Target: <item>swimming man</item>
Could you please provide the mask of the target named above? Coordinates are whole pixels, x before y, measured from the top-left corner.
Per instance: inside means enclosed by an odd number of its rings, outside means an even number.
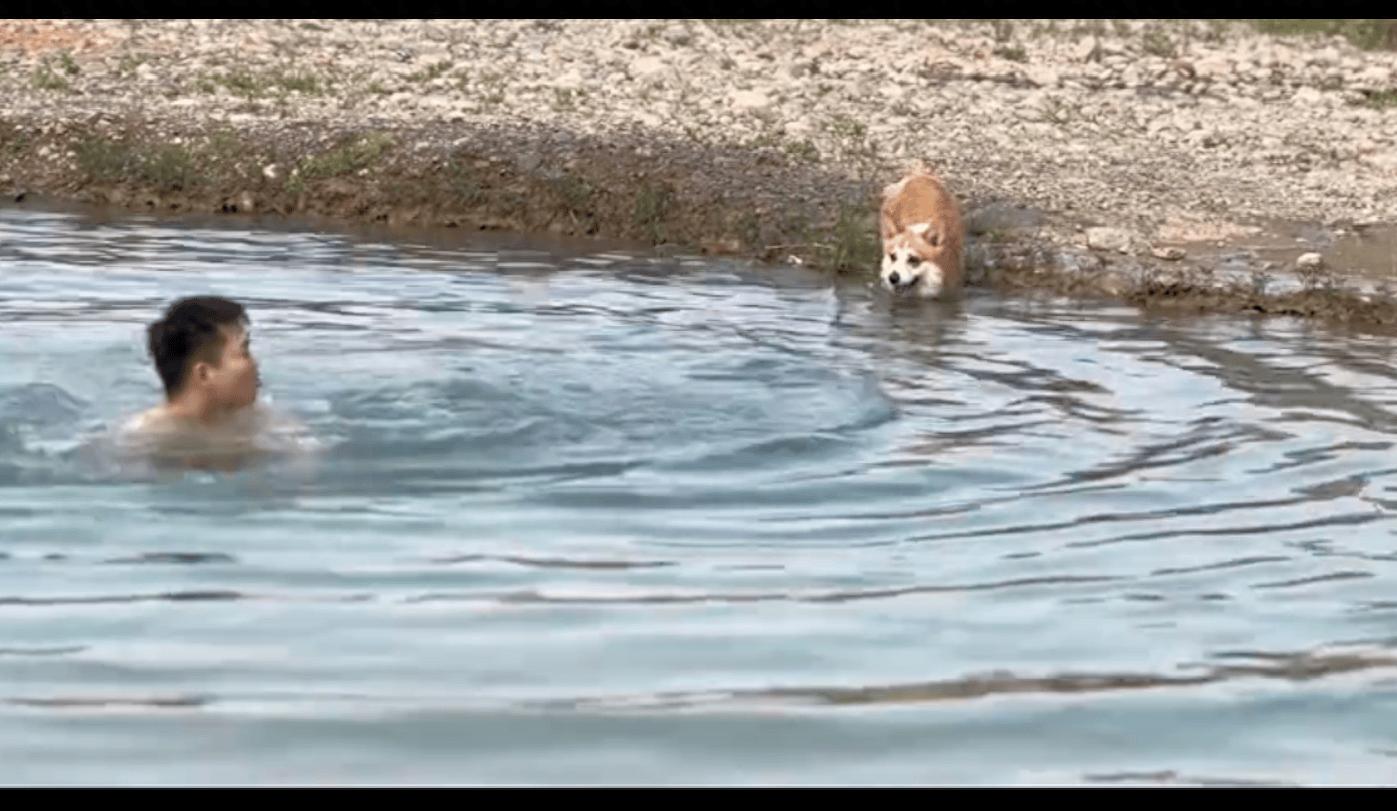
[[[197,297],[180,300],[171,305],[162,319],[148,326],[148,347],[166,394],[165,403],[136,417],[127,427],[127,437],[138,444],[159,467],[190,467],[208,470],[234,470],[265,455],[290,449],[271,441],[274,415],[256,402],[260,384],[257,364],[250,351],[250,324],[242,304],[218,297]]]

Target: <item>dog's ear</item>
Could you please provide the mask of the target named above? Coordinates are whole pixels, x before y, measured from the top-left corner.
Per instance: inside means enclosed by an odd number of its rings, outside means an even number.
[[[933,228],[934,223],[928,222],[911,225],[908,230],[912,233],[922,238],[926,241],[933,247],[937,247],[940,241],[939,236],[939,232]]]

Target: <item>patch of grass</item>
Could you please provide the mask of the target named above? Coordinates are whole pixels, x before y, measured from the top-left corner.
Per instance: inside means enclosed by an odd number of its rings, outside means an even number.
[[[1258,32],[1282,36],[1325,36],[1340,35],[1357,48],[1365,50],[1376,50],[1380,49],[1397,50],[1397,20],[1385,19],[1250,19],[1249,22]]]
[[[1220,19],[1209,19],[1205,21],[1207,30],[1201,35],[1205,42],[1221,42],[1224,38],[1227,32],[1229,25],[1228,21]]]
[[[76,76],[80,72],[79,68],[70,51],[64,49],[59,52],[58,57],[59,66],[70,76]]]
[[[1397,107],[1397,90],[1388,90],[1365,93],[1365,98],[1363,103],[1367,106],[1380,110],[1393,107]]]
[[[863,144],[867,134],[867,129],[866,125],[847,116],[840,115],[827,120],[822,123],[823,129],[840,142],[840,146],[846,151],[859,148]]]
[[[209,173],[225,175],[239,171],[235,160],[246,152],[244,145],[233,130],[225,129],[214,132],[203,145],[195,147],[173,144],[133,146],[95,137],[85,138],[77,144],[75,151],[79,167],[96,180],[103,182],[115,182],[125,179],[131,179],[163,189],[185,190],[210,180]],[[245,179],[253,179],[253,172]]]
[[[139,177],[143,181],[161,189],[180,190],[186,189],[203,179],[196,174],[194,161],[189,150],[180,145],[169,144],[155,147],[142,156]]]
[[[477,83],[478,87],[473,89],[469,83],[463,71],[460,75],[458,86],[463,93],[469,94],[475,91],[478,95],[481,110],[489,110],[504,102],[505,98],[504,88],[505,84],[504,79],[496,73],[489,71],[482,72],[478,78]]]
[[[101,138],[87,137],[78,142],[74,148],[78,165],[81,170],[100,182],[114,182],[122,179],[126,176],[133,161],[133,150],[128,146]]]
[[[218,168],[226,168],[238,172],[238,159],[246,156],[247,148],[234,130],[225,126],[218,129],[210,134],[205,145],[200,151],[200,155],[204,162]],[[248,177],[254,179],[261,174],[254,169],[249,171]]]
[[[254,168],[243,172],[237,161],[248,154],[248,148],[233,130],[225,128],[214,131],[202,144],[191,146],[176,144],[142,145],[133,146],[103,138],[90,136],[79,140],[74,149],[79,168],[96,181],[109,183],[130,180],[165,190],[186,190],[218,178],[256,184],[260,181],[260,172]]]
[[[820,247],[820,258],[823,263],[836,270],[869,270],[877,264],[881,252],[876,234],[872,211],[867,206],[841,203],[839,216],[831,231],[831,243]]]
[[[265,78],[244,68],[237,68],[214,78],[219,81],[233,94],[243,96],[251,100],[259,98],[265,93],[268,85]]]
[[[308,71],[292,70],[288,68],[277,68],[272,71],[272,79],[277,86],[286,91],[295,91],[310,95],[317,95],[321,93],[320,83],[317,77]]]
[[[754,213],[746,213],[736,220],[732,228],[747,246],[756,246],[760,237],[760,220]]]
[[[407,76],[406,80],[412,82],[428,82],[437,79],[446,73],[452,66],[451,61],[440,61],[421,70],[412,73]]]
[[[117,72],[120,74],[133,74],[140,65],[148,61],[150,57],[145,53],[140,53],[136,54],[123,54],[118,61]]]
[[[567,176],[555,181],[550,184],[562,199],[570,214],[575,217],[583,217],[590,216],[594,196],[598,187],[595,183],[585,178]]]
[[[716,33],[736,35],[740,36],[755,28],[759,21],[755,19],[705,19],[704,22]]]
[[[867,139],[867,126],[863,123],[846,116],[840,115],[822,122],[820,126],[832,137],[835,160],[854,166],[860,176],[868,177],[875,173],[881,159]]]
[[[465,206],[476,206],[485,202],[489,198],[488,190],[480,183],[478,170],[475,166],[467,164],[460,160],[455,160],[447,166],[447,183],[449,188],[453,190],[458,201]]]
[[[1021,45],[1013,45],[1011,46],[1000,46],[994,49],[993,54],[1002,58],[1017,62],[1027,62],[1027,52]]]
[[[263,72],[254,72],[241,67],[205,78],[207,82],[218,82],[224,85],[231,93],[245,97],[250,101],[274,94],[283,94],[293,91],[316,96],[322,92],[319,81],[315,75],[307,71],[298,70],[283,65]]]
[[[664,243],[666,236],[666,218],[673,199],[672,193],[666,188],[647,184],[640,189],[634,200],[632,215],[633,223],[649,241],[655,244]]]
[[[572,90],[567,88],[554,88],[554,99],[553,110],[560,112],[574,109],[574,103]]]
[[[987,21],[991,27],[991,31],[994,41],[1000,43],[1006,43],[1012,38],[1015,28],[1014,21],[1006,19],[992,19]]]
[[[315,180],[355,172],[368,167],[392,145],[392,137],[384,133],[372,133],[364,137],[330,150],[320,155],[303,159],[287,180],[286,189],[289,194],[297,195],[305,191],[309,183]]]
[[[1147,54],[1167,58],[1175,55],[1177,47],[1173,39],[1157,28],[1151,28],[1144,33],[1142,47]]]
[[[1068,33],[1075,39],[1079,39],[1084,36],[1104,37],[1107,32],[1107,27],[1105,21],[1100,19],[1092,19],[1075,22]]]
[[[41,90],[52,90],[67,91],[70,86],[66,78],[54,71],[50,64],[49,60],[46,56],[36,67],[32,77],[34,88]]]
[[[770,131],[766,131],[754,136],[743,143],[744,147],[750,149],[757,149],[775,147],[780,145],[782,141],[780,136]]]
[[[820,156],[818,150],[809,139],[805,139],[799,142],[793,142],[785,144],[785,149],[788,154],[794,158],[810,163],[818,163]]]
[[[18,127],[9,127],[7,135],[0,139],[0,143],[3,143],[3,155],[5,159],[12,160],[18,157],[30,144],[31,138],[27,132]]]

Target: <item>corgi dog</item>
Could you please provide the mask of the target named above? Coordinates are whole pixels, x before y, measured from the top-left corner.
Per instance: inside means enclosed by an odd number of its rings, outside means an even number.
[[[964,267],[965,231],[958,205],[924,162],[915,161],[901,180],[886,187],[881,198],[880,229],[883,252],[880,275],[883,286],[894,294],[922,297],[934,297],[955,292],[961,287]]]

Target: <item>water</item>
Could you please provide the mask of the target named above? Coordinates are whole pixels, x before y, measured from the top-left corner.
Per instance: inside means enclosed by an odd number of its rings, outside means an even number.
[[[1397,772],[1397,573],[1395,376],[1388,336],[1338,336],[1284,320],[1152,320],[1128,308],[971,295],[960,304],[892,305],[863,281],[724,261],[658,259],[612,247],[285,227],[242,220],[178,221],[11,207],[0,212],[0,776],[8,784],[374,783],[843,784],[1391,783]],[[308,424],[326,446],[311,469],[280,466],[162,480],[126,479],[88,461],[81,440],[158,400],[158,382],[142,347],[142,330],[173,298],[210,292],[246,303],[267,392]]]

